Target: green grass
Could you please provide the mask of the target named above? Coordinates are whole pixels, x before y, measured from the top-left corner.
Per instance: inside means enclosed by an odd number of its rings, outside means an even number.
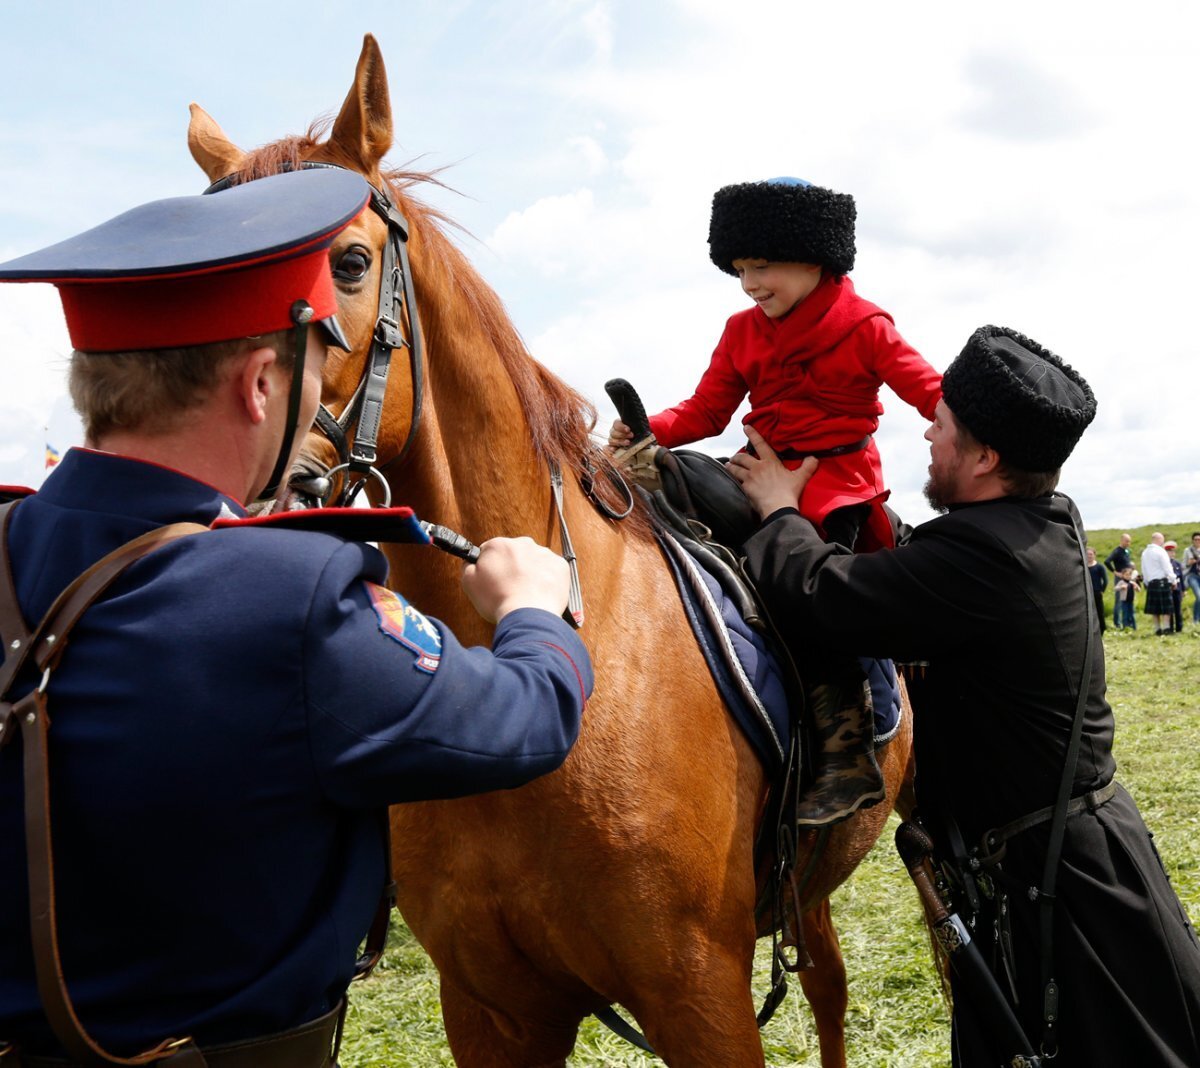
[[[1117,723],[1115,750],[1119,778],[1137,800],[1188,913],[1200,918],[1200,710],[1200,628],[1190,624],[1190,595],[1185,604],[1185,631],[1180,635],[1157,639],[1140,616],[1138,632],[1107,632],[1105,644],[1109,692]],[[849,973],[850,1003],[847,1018],[848,1063],[853,1068],[929,1068],[948,1064],[948,1018],[939,994],[915,895],[891,844],[896,817],[851,880],[834,895],[833,908]],[[441,1025],[436,972],[403,923],[396,918],[386,956],[374,976],[354,988],[341,1059],[344,1068],[418,1068],[452,1064]],[[762,1037],[769,1066],[819,1066],[815,1028],[797,981]],[[628,1068],[658,1064],[589,1019],[583,1027],[571,1065]],[[768,986],[768,942],[760,945],[754,987],[758,1003]],[[1121,531],[1098,531],[1089,538],[1103,559]],[[1200,522],[1159,528],[1184,546]],[[1139,553],[1153,528],[1129,531]]]

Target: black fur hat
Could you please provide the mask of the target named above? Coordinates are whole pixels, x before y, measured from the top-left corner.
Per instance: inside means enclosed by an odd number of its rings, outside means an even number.
[[[732,260],[760,258],[775,262],[815,263],[835,275],[846,275],[854,266],[856,209],[853,197],[811,184],[801,179],[787,177],[722,187],[713,197],[709,236],[711,261],[723,271],[736,276]]]
[[[1059,470],[1096,414],[1096,400],[1087,382],[1057,356],[1013,329],[986,325],[975,331],[958,357],[948,366],[942,381],[943,396],[954,417],[981,442],[992,447],[1012,466],[1031,472],[1050,472]]]

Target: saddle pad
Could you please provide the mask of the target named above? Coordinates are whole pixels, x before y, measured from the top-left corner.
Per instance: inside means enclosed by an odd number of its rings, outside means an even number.
[[[792,726],[780,669],[764,637],[748,625],[727,597],[717,580],[668,533],[659,533],[659,540],[680,593],[684,610],[720,694],[740,728],[768,769],[780,768],[789,744]],[[870,688],[873,708],[873,729],[876,748],[888,742],[899,729],[901,713],[900,687],[893,660],[858,658]]]
[[[767,768],[773,770],[781,767],[790,742],[791,727],[784,685],[778,665],[762,636],[748,626],[725,595],[717,579],[705,571],[672,537],[660,532],[659,541],[681,595],[684,610],[720,694],[737,723]]]
[[[867,677],[872,697],[874,740],[877,747],[887,742],[894,736],[900,725],[901,707],[900,689],[894,662],[889,659],[874,659],[862,657],[858,659]]]

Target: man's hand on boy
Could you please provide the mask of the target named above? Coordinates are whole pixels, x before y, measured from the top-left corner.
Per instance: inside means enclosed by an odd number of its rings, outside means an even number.
[[[757,456],[753,456],[746,452],[739,452],[728,461],[727,468],[741,486],[762,519],[782,508],[797,507],[801,493],[819,465],[815,457],[807,457],[797,469],[791,470],[785,467],[765,440],[753,427],[746,426],[747,437]]]

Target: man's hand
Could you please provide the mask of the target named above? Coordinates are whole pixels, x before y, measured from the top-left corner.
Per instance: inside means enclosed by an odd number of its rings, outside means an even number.
[[[567,605],[570,581],[568,565],[562,557],[527,537],[513,538],[496,538],[482,543],[477,563],[465,565],[462,575],[462,588],[480,615],[490,622],[496,623],[514,609],[527,607],[540,608],[560,616]]]
[[[808,456],[797,470],[789,470],[782,464],[768,444],[753,427],[746,426],[747,436],[758,457],[745,452],[736,453],[728,462],[727,469],[740,484],[762,519],[782,508],[797,507],[801,493],[818,466],[818,460]]]

